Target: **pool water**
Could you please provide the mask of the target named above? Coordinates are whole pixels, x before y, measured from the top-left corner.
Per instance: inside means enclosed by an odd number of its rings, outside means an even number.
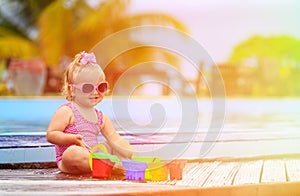
[[[190,107],[186,105],[190,100],[178,100],[173,98],[143,99],[138,98],[130,100],[121,97],[119,98],[108,98],[97,106],[112,119],[117,131],[139,150],[144,155],[156,155],[164,157],[177,155],[175,151],[181,151],[179,156],[190,157],[213,157],[236,156],[250,156],[270,154],[300,153],[300,99],[226,99],[224,107],[225,115],[218,116],[212,120],[213,112],[212,101],[208,99],[198,99],[196,111],[192,109],[184,111],[183,106]],[[66,100],[54,98],[44,99],[0,99],[0,149],[40,147],[49,147],[54,146],[45,140],[46,130],[49,122],[56,109]],[[216,120],[223,123],[221,127],[213,127]],[[99,141],[104,139],[100,134]],[[173,155],[170,151],[174,151]]]

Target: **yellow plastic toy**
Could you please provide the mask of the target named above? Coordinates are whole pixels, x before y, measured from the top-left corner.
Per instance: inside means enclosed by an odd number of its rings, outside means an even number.
[[[89,160],[91,170],[91,172],[93,167],[92,163],[93,155],[96,149],[101,149],[102,152],[107,153],[108,153],[107,148],[102,144],[98,144],[94,146],[93,146],[91,150]]]
[[[145,180],[147,180],[151,181],[152,179],[152,178],[149,168],[149,163],[155,163],[160,162],[160,157],[144,156],[134,156],[133,155],[132,160],[138,161],[145,162],[148,164],[148,168],[145,171]]]

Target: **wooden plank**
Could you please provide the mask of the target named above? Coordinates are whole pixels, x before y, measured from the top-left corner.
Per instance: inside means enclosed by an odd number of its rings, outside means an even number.
[[[14,180],[0,180],[0,195],[111,195],[134,196],[138,195],[149,196],[154,195],[179,196],[183,195],[190,196],[196,195],[207,196],[217,195],[228,196],[270,196],[300,195],[300,182],[274,183],[269,183],[250,185],[216,187],[202,188],[204,187],[185,187],[161,185],[134,182],[120,181],[82,181],[81,179],[75,180],[28,180],[24,179],[18,180],[12,179]]]
[[[256,184],[260,183],[260,178],[262,170],[263,162],[262,160],[259,160],[257,161],[242,162],[240,167],[234,179],[233,185],[254,184]]]
[[[202,162],[204,163],[199,163],[195,165],[188,171],[184,170],[183,180],[177,182],[176,185],[180,185],[191,186],[199,187],[202,186],[207,179],[213,171],[220,163],[221,162]]]
[[[236,173],[237,172],[240,165],[240,163],[238,162],[223,162],[217,166],[211,174],[203,185],[203,187],[210,187],[223,186],[227,186],[232,185],[233,180]]]
[[[298,159],[289,159],[285,161],[286,167],[287,177],[288,179],[286,180],[293,182],[300,181],[300,160]]]
[[[285,162],[284,160],[283,160],[265,160],[264,162],[262,175],[261,179],[261,183],[278,182],[286,182]]]

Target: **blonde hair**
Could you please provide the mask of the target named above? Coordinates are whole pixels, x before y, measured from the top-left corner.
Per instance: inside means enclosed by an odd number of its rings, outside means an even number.
[[[83,69],[92,66],[99,66],[103,75],[103,77],[105,77],[104,73],[100,66],[99,65],[95,63],[89,62],[86,64],[81,63],[82,56],[83,52],[76,54],[73,60],[69,65],[66,70],[64,74],[64,83],[62,89],[62,93],[65,97],[66,95],[66,100],[71,101],[73,100],[72,92],[70,86],[70,84],[73,84],[77,76],[81,71]]]

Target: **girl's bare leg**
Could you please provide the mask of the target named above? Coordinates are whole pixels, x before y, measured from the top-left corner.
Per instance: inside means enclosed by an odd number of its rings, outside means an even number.
[[[89,155],[90,155],[89,151],[85,148],[79,146],[73,145],[66,149],[63,154],[61,164],[60,162],[59,168],[62,172],[74,174],[77,174],[90,173],[91,171],[89,163]]]

